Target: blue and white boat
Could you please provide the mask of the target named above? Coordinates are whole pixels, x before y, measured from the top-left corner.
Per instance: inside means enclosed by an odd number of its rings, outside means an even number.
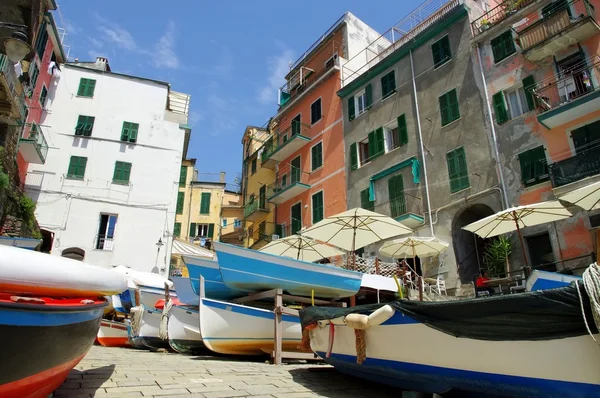
[[[246,292],[258,292],[266,290],[280,288],[294,295],[305,296],[311,296],[313,290],[315,297],[326,298],[341,298],[353,296],[358,292],[361,286],[362,273],[322,264],[311,263],[243,248],[228,244],[213,242],[217,255],[221,276],[226,286]]]
[[[193,291],[198,297],[199,293],[199,279],[201,274],[205,282],[205,296],[214,299],[228,300],[246,295],[246,292],[234,289],[229,287],[224,284],[219,267],[219,262],[194,256],[183,255],[183,260],[188,270],[189,277]],[[196,303],[199,301],[196,298]]]
[[[194,290],[190,278],[178,277],[171,277],[177,296],[178,301],[183,305],[189,305],[198,306],[198,302],[199,298],[198,294]]]
[[[552,289],[566,286],[575,281],[582,282],[582,278],[578,276],[562,274],[555,272],[551,272],[538,270],[534,270],[528,278],[526,284],[526,291],[534,291]]]

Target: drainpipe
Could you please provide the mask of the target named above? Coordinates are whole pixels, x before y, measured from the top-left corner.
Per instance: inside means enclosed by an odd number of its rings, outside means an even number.
[[[487,89],[487,84],[483,68],[480,45],[476,46],[477,51],[479,66],[483,85],[483,89],[486,106],[491,129],[493,149],[496,160],[496,167],[498,176],[502,190],[503,195],[503,199],[505,209],[510,207],[508,200],[508,196],[501,163],[500,164],[500,159],[494,122],[492,115],[492,109],[491,109],[489,97]]]
[[[419,149],[421,156],[423,169],[425,190],[426,194],[427,211],[429,215],[429,224],[430,228],[431,236],[435,236],[434,231],[433,223],[431,215],[431,207],[429,190],[426,163],[420,119],[419,107],[416,84],[412,51],[412,48],[409,52],[410,57],[413,91],[414,96],[417,126],[418,135],[419,139]]]

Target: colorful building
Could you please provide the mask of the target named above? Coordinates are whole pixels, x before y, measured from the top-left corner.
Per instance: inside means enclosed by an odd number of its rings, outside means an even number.
[[[303,228],[311,225],[326,217],[346,210],[346,181],[341,99],[335,94],[341,87],[342,77],[340,73],[341,67],[368,44],[378,38],[379,34],[348,11],[326,31],[291,67],[286,77],[287,82],[279,91],[279,108],[272,121],[273,135],[262,152],[264,167],[275,167],[276,176],[271,182],[265,182],[267,201],[277,206],[276,219],[281,235],[293,234]]]
[[[198,179],[198,172],[195,167],[196,159],[183,159],[181,165],[177,197],[175,221],[173,229],[173,233],[174,237],[187,240],[189,227],[191,196],[191,182]]]
[[[243,207],[240,193],[238,192],[225,189],[222,197],[221,214],[221,220],[219,234],[219,241],[222,242],[243,246],[244,240],[242,224],[243,216]]]

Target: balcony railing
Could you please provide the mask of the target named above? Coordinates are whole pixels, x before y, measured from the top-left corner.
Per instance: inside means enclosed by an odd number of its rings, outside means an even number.
[[[49,148],[41,127],[35,124],[28,124],[23,127],[22,135],[19,142],[19,149],[25,161],[29,163],[40,164],[44,164],[47,157],[48,150]]]
[[[114,236],[101,235],[97,235],[95,248],[98,250],[111,251],[115,250],[114,249]]]
[[[265,144],[265,146],[260,159],[264,162],[270,158],[274,158],[278,161],[283,161],[311,140],[306,136],[311,127],[312,126],[293,120],[287,127],[277,131],[269,142]]]
[[[267,184],[267,196],[268,200],[276,204],[280,204],[289,200],[310,188],[309,181],[310,173],[302,171],[298,166],[286,165],[280,169],[276,178],[271,184]]]
[[[575,182],[584,178],[600,174],[600,145],[581,152],[572,157],[555,163],[549,164],[549,170],[551,182],[553,187],[558,187]]]
[[[266,202],[266,198],[263,200],[259,199],[255,199],[252,203],[247,204],[244,209],[244,218],[248,218],[249,217],[256,212],[260,210],[261,211],[270,211],[265,207],[267,206]]]
[[[383,214],[385,214],[411,227],[415,225],[408,225],[417,221],[420,225],[423,220],[423,205],[422,198],[403,192],[405,193],[384,203],[376,204],[374,211]]]
[[[8,94],[13,101],[12,107],[16,109],[22,121],[25,118],[26,114],[26,106],[24,94],[14,68],[14,64],[6,55],[0,54],[0,73],[4,76],[9,93]]]
[[[483,32],[493,26],[503,21],[514,14],[538,0],[505,0],[497,6],[485,13],[480,17],[474,20],[471,24],[473,35],[475,36]]]

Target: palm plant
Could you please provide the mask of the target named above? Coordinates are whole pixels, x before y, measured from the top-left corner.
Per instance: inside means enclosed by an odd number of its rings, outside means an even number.
[[[498,238],[493,239],[486,244],[483,259],[484,264],[486,269],[490,275],[498,275],[505,274],[509,269],[509,257],[511,253],[511,243],[509,239],[503,236],[496,237]]]

